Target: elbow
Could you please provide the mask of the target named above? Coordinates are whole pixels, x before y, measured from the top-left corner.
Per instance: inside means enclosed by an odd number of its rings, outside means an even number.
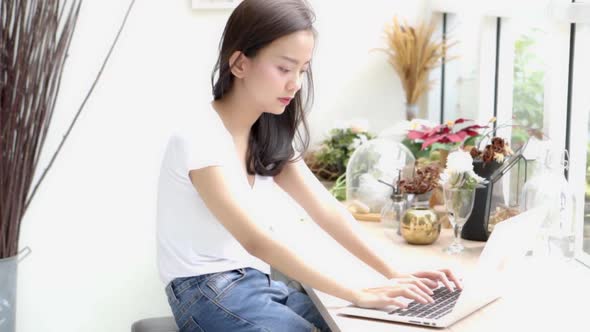
[[[263,236],[256,236],[245,240],[242,244],[242,245],[247,252],[251,255],[255,257],[259,258],[263,260],[261,256],[266,252],[267,252],[265,248],[267,247],[266,244],[269,241]]]

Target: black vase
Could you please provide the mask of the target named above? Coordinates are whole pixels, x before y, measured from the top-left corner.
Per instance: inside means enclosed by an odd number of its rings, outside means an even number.
[[[473,164],[475,173],[489,181],[482,188],[476,188],[474,206],[471,214],[462,229],[461,236],[463,239],[475,241],[487,241],[489,236],[488,225],[489,208],[491,195],[488,195],[490,186],[489,182],[492,174],[502,165],[494,160],[492,162],[485,164],[481,161],[474,161]]]

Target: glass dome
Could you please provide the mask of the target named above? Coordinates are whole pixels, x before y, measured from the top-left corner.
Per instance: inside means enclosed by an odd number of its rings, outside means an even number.
[[[398,181],[399,170],[401,170],[402,178],[412,176],[415,159],[411,151],[402,144],[388,139],[377,138],[369,141],[357,148],[351,156],[347,164],[346,177],[346,194],[347,200],[352,201],[357,200],[368,206],[370,210],[369,213],[380,213],[382,207],[392,194],[392,188],[379,182],[379,180],[392,184]]]

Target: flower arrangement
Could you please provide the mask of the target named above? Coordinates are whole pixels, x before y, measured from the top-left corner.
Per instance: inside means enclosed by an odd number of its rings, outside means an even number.
[[[449,48],[456,44],[456,42],[450,42],[446,39],[442,37],[434,38],[433,36],[438,24],[437,20],[431,19],[429,23],[423,22],[418,23],[415,27],[411,26],[406,22],[400,23],[397,17],[393,17],[393,23],[385,28],[385,33],[387,41],[387,49],[379,49],[388,55],[388,61],[399,76],[404,90],[407,104],[411,105],[415,105],[420,97],[432,86],[433,81],[428,79],[428,73],[434,68],[440,65],[443,60],[447,62],[454,58],[446,55]],[[416,114],[406,114],[407,120],[412,120]]]
[[[488,182],[486,180],[475,173],[473,167],[473,159],[469,152],[460,149],[450,153],[448,157],[446,167],[440,178],[440,182],[444,188],[451,189],[474,189],[482,186]]]

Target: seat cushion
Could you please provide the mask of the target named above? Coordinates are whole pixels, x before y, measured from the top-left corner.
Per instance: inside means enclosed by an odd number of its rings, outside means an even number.
[[[149,318],[140,320],[135,322],[132,326],[131,331],[134,332],[178,332],[179,330],[177,326],[173,317],[158,317],[156,318]]]

